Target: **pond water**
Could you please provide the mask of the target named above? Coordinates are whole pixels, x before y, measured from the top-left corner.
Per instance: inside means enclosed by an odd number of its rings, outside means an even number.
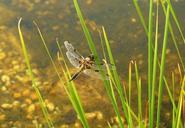
[[[24,127],[26,126],[33,127],[35,122],[45,122],[38,117],[42,117],[42,114],[32,88],[29,78],[25,72],[25,62],[24,64],[17,28],[18,18],[23,17],[22,25],[23,31],[36,75],[42,84],[41,91],[43,87],[43,94],[47,101],[51,110],[50,111],[56,127],[63,127],[63,125],[71,125],[77,123],[76,115],[64,91],[57,87],[48,93],[46,88],[50,89],[50,83],[55,75],[54,70],[49,59],[36,29],[32,21],[36,21],[40,28],[53,58],[57,61],[57,49],[56,38],[58,38],[63,49],[64,47],[63,43],[66,39],[70,42],[85,56],[89,55],[90,53],[87,42],[84,35],[72,1],[66,0],[0,0],[0,17],[1,43],[2,47],[0,52],[5,53],[4,61],[0,62],[1,66],[0,72],[1,78],[0,84],[2,93],[0,93],[0,98],[7,97],[0,101],[1,106],[0,113],[0,127]],[[97,31],[97,27],[104,26],[108,36],[118,71],[123,82],[127,81],[128,77],[128,65],[131,60],[136,60],[139,67],[139,71],[142,76],[143,82],[143,99],[147,94],[146,82],[147,74],[147,38],[136,11],[132,0],[79,0],[79,4],[92,35],[97,49],[102,57],[101,48],[99,35]],[[90,120],[92,127],[103,127],[107,126],[106,121],[111,119],[115,114],[111,108],[111,104],[106,96],[102,82],[99,80],[96,81],[92,78],[83,75],[75,81],[83,103],[88,114],[97,113],[102,114],[105,120],[101,120],[92,123],[94,118]],[[179,62],[175,48],[170,37],[167,50],[167,74],[177,70],[177,65]],[[183,27],[185,16],[183,12],[185,11],[185,0],[174,0],[172,2],[180,23]],[[148,20],[148,0],[138,0],[146,21]],[[159,40],[162,40],[164,24],[164,16],[160,7],[159,24]],[[176,38],[179,44],[181,54],[185,55],[184,45],[174,23],[174,24]],[[14,104],[16,104],[18,109],[7,109],[10,108],[15,108]],[[11,79],[15,85],[11,87]],[[28,113],[25,118],[23,111]],[[24,82],[20,77],[25,76]],[[6,83],[7,79],[10,80],[10,84]],[[163,111],[166,118],[167,111]],[[163,44],[159,43],[160,50]],[[133,92],[133,95],[137,95],[137,92]],[[100,101],[104,105],[98,105]],[[166,123],[169,117],[163,121]],[[23,67],[16,67],[17,65],[24,66]],[[167,101],[163,103],[170,105]],[[7,103],[10,107],[6,108]],[[5,108],[6,109],[1,105],[5,104]],[[69,67],[73,67],[69,63]],[[35,117],[33,113],[37,113]],[[15,114],[11,115],[13,111]]]

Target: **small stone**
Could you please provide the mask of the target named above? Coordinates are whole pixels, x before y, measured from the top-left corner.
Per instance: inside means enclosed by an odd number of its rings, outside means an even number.
[[[10,77],[7,75],[2,75],[1,78],[2,82],[10,82]]]
[[[23,105],[22,103],[20,107],[23,108],[27,107],[27,104],[24,103]]]
[[[88,5],[92,4],[92,0],[87,0],[86,3]]]
[[[0,114],[0,121],[4,121],[6,119],[6,115],[4,114]]]
[[[21,93],[17,92],[13,94],[13,96],[16,100],[17,99],[21,97]]]
[[[42,128],[43,127],[41,123],[39,123],[39,121],[35,119],[34,120],[33,118],[32,123],[39,128]]]
[[[82,128],[82,127],[81,123],[77,121],[76,123],[75,121],[74,127],[77,128]]]
[[[21,128],[22,126],[22,122],[17,120],[18,121],[14,121],[12,125],[13,126],[15,126],[10,128]]]
[[[28,106],[27,112],[30,114],[33,114],[31,113],[35,112],[35,106],[36,105],[32,104]]]
[[[54,104],[50,102],[46,104],[47,107],[49,111],[53,111],[55,108]]]
[[[144,61],[143,60],[139,60],[138,63],[139,65],[143,65]]]
[[[4,86],[2,86],[1,89],[3,92],[7,91],[7,88]]]
[[[15,101],[11,104],[15,107],[16,107],[20,106],[20,102],[19,101]]]
[[[30,77],[26,75],[27,76],[22,76],[16,75],[15,78],[21,82],[25,83],[29,81],[30,81]]]
[[[26,118],[30,120],[32,120],[33,116],[31,114],[27,114],[29,115],[26,115]]]
[[[3,52],[0,52],[0,60],[3,60],[6,56],[7,55]]]
[[[133,17],[131,20],[132,23],[135,23],[136,21],[135,17],[134,19]]]
[[[53,111],[55,108],[54,104],[47,99],[45,101],[47,107],[49,111]]]
[[[96,113],[85,113],[85,117],[88,119],[92,119],[96,117]]]
[[[27,99],[26,97],[25,102],[30,105],[31,103],[32,105],[32,100],[28,98]]]
[[[12,104],[5,103],[0,106],[4,109],[11,109],[12,108]]]
[[[25,98],[26,97],[30,96],[30,91],[31,90],[27,89],[23,91],[22,94]]]
[[[20,67],[19,65],[15,65],[14,64],[13,69],[17,71],[18,69],[19,71]]]
[[[39,75],[40,73],[38,69],[33,69],[32,71],[35,75]]]
[[[165,112],[165,117],[166,119],[170,118],[171,114],[172,113],[167,112],[166,114]]]
[[[65,124],[64,124],[59,127],[61,128],[69,128],[69,125]]]
[[[12,61],[12,65],[17,65],[18,63],[18,61],[14,60]]]
[[[33,92],[30,96],[32,100],[37,100],[38,98],[36,94],[34,93]]]
[[[172,51],[170,49],[166,49],[166,54],[168,54]]]
[[[15,75],[15,77],[17,80],[21,82],[22,80],[23,82],[23,78],[21,76],[17,75]]]
[[[43,84],[44,85],[49,85],[49,82],[48,81],[44,81]]]
[[[102,120],[103,118],[103,114],[101,112],[97,112],[96,115],[96,116],[98,120]]]

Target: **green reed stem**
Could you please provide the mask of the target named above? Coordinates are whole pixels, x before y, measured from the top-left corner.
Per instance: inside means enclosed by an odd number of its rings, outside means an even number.
[[[130,62],[129,65],[129,85],[128,83],[129,88],[129,92],[128,96],[129,94],[128,103],[131,108],[131,98],[132,92],[131,94],[132,90],[131,92],[132,86],[132,63],[134,62]],[[133,123],[131,113],[128,108],[128,115],[129,123],[128,123],[130,128],[132,128],[133,127]]]
[[[116,115],[117,115],[119,124],[118,124],[120,128],[124,127],[123,121],[122,120],[121,115],[119,111],[118,105],[116,101],[115,92],[114,94],[113,84],[111,80],[108,82],[110,83],[108,87],[107,88],[109,91],[109,96],[113,105]],[[113,77],[109,67],[108,66],[108,65],[105,60],[106,67],[108,72],[108,76],[109,75],[112,80],[113,78]]]
[[[37,96],[39,100],[40,105],[45,119],[49,128],[54,128],[54,126],[50,118],[49,119],[49,114],[47,110],[46,105],[38,88],[38,85],[36,83],[35,78],[33,74],[30,62],[28,55],[27,49],[25,43],[23,35],[21,30],[21,26],[20,28],[22,18],[20,18],[18,24],[18,29],[21,42],[23,53],[25,58],[26,64],[28,68],[28,71],[32,81],[32,86],[34,89]]]
[[[184,85],[185,87],[185,75],[182,82],[181,89],[178,103],[177,114],[176,119],[177,117],[176,121],[175,125],[176,123],[175,127],[178,128],[179,128],[181,124],[181,120],[182,110],[184,95],[185,95],[184,92],[185,94],[184,90],[185,91]],[[184,124],[184,121],[183,122]]]
[[[171,4],[170,0],[167,0],[168,6],[169,4],[170,11],[175,22],[179,31],[185,45],[185,40],[184,35],[181,29],[180,24],[178,21],[176,14]],[[161,1],[162,1],[163,0],[161,0]]]
[[[110,62],[113,66],[114,69],[112,70],[114,79],[116,83],[116,87],[118,88],[117,90],[120,98],[121,100],[123,110],[124,114],[124,116],[126,117],[127,123],[129,119],[128,118],[127,108],[125,104],[126,101],[124,95],[121,81],[120,80],[119,75],[118,75],[114,60],[111,49],[109,44],[111,43],[109,43],[104,27],[103,29],[103,33],[104,37],[107,50],[109,56]]]
[[[163,41],[162,56],[160,70],[159,85],[158,98],[158,102],[157,117],[157,121],[156,126],[157,128],[159,127],[160,117],[161,104],[163,93],[163,78],[165,65],[166,55],[166,50],[168,35],[168,30],[169,20],[170,14],[170,10],[169,6],[167,6],[167,10],[166,17],[165,25],[164,36]]]
[[[142,102],[141,97],[142,97],[141,93],[142,95],[141,90],[141,78],[139,78],[139,75],[137,63],[136,62],[134,63],[136,78],[137,87],[138,93],[138,113],[139,123],[139,127],[142,128],[143,127],[142,122]]]
[[[175,90],[175,77],[173,71],[172,74],[172,91],[173,95],[172,93],[172,98],[175,99],[175,92],[174,94]],[[175,128],[175,123],[176,115],[175,117],[176,110],[177,109],[173,107],[173,108],[172,112],[173,110],[172,115],[172,128]]]
[[[178,47],[177,42],[175,38],[175,37],[172,26],[169,20],[169,29],[173,42],[177,52],[179,59],[181,63],[181,65],[183,69],[184,73],[185,71],[185,66],[182,58]],[[161,0],[160,0],[163,10],[166,16],[166,9],[163,1]],[[181,37],[184,38],[182,32],[180,28],[179,30],[181,34]],[[176,22],[176,25],[177,23],[179,27],[179,24],[177,18],[175,18]]]
[[[157,0],[157,3],[156,7],[157,5],[156,12],[156,23],[155,30],[156,28],[155,33],[155,43],[154,52],[153,65],[153,69],[152,80],[152,84],[151,99],[151,104],[150,108],[151,106],[150,110],[151,108],[150,113],[150,122],[149,120],[150,124],[150,127],[153,128],[154,116],[155,100],[155,93],[156,79],[157,69],[157,65],[158,59],[157,61],[158,57],[158,21],[159,21],[158,17],[159,11],[158,12],[159,8],[158,10],[159,6],[158,2]]]
[[[153,55],[152,46],[153,40],[152,42],[153,24],[153,0],[150,0],[149,10],[149,14],[148,29],[148,35],[147,33],[148,37],[148,92],[149,108],[149,127],[151,128],[153,127],[152,124],[154,122],[150,122],[152,121],[151,108],[151,99],[152,83],[152,71],[153,73],[152,69],[153,61],[152,63],[153,59],[152,61]]]
[[[140,8],[138,4],[138,0],[133,0],[133,2],[135,6],[137,12],[141,21],[142,26],[143,25],[145,32],[146,33],[148,33],[147,27],[143,16]]]

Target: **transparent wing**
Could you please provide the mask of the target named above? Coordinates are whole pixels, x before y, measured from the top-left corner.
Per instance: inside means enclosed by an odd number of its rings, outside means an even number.
[[[64,44],[67,50],[69,51],[73,51],[74,53],[75,49],[72,44],[71,45],[68,41],[64,41]]]
[[[78,56],[82,58],[84,57],[74,48],[72,44],[67,41],[65,41],[64,44],[67,50],[68,51],[69,51],[73,54],[77,54],[74,56]]]
[[[78,68],[80,67],[80,63],[79,63],[82,58],[83,60],[83,58],[77,51],[73,46],[72,44],[71,44],[67,41],[65,41],[64,44],[67,50],[66,54],[67,56],[67,57],[72,65]]]
[[[73,52],[67,51],[66,53],[67,57],[72,65],[75,67],[79,68],[80,67],[80,63],[79,62],[81,58],[82,60],[82,58]]]
[[[92,63],[91,68],[95,70],[99,69],[99,67],[98,67],[99,65],[101,69],[99,70],[103,70],[105,73],[107,71],[107,67],[106,67],[105,63],[100,63],[102,64],[96,65],[97,64],[93,64]],[[108,66],[110,70],[115,70],[115,67],[113,65],[109,64],[106,65]]]
[[[84,72],[83,73],[93,78],[100,79],[102,79],[102,77],[99,70],[95,69],[97,70],[90,69],[86,69],[82,71]],[[109,79],[109,78],[108,74],[104,74],[106,75],[105,79]],[[103,71],[103,73],[107,73],[105,72]]]

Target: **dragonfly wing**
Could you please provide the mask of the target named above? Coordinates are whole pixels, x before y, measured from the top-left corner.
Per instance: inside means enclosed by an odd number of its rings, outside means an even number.
[[[106,65],[105,63],[100,63],[102,64],[96,65],[95,63],[91,65],[91,68],[95,70],[98,69],[99,71],[99,67],[100,65],[100,70],[102,70],[104,72],[108,71],[107,70],[107,65],[110,70],[115,70],[115,67],[113,65],[109,64]]]
[[[79,71],[72,75],[71,80],[70,78],[69,82],[74,80],[82,73],[83,69],[83,67],[81,67]]]
[[[67,50],[70,51],[75,51],[75,49],[72,44],[71,44],[67,41],[65,41],[64,44]]]
[[[79,62],[81,58],[79,58],[81,57],[72,52],[68,51],[66,53],[67,57],[72,65],[75,67],[79,68],[80,67],[80,63]]]
[[[87,69],[85,69],[84,71],[83,69],[83,73],[91,77],[98,79],[102,79],[102,77],[99,70]],[[107,73],[106,75],[106,79],[109,79],[109,77]]]

